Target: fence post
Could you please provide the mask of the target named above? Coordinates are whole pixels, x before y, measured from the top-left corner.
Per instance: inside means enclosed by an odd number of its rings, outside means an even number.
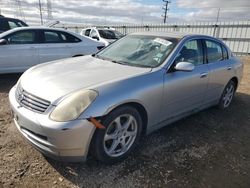
[[[214,25],[213,37],[215,37],[216,31],[218,26],[217,23]]]
[[[220,25],[217,24],[217,27],[216,38],[219,38],[220,36]]]
[[[127,29],[125,25],[121,27],[123,27],[123,32],[126,36],[127,34]]]

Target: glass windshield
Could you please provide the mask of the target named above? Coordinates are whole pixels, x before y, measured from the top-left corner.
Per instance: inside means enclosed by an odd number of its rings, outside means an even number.
[[[176,45],[177,41],[176,39],[162,38],[150,36],[129,35],[119,40],[103,50],[99,52],[96,56],[98,58],[109,60],[114,62],[133,66],[148,67],[156,67],[163,63],[163,62],[168,56]]]
[[[107,30],[103,29],[105,30],[98,30],[101,37],[107,39],[121,39],[119,38],[123,37],[123,33],[122,35],[120,32],[113,30],[109,30],[105,29]]]

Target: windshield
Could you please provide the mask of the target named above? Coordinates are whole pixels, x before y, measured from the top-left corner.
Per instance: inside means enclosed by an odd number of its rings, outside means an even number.
[[[147,67],[156,67],[163,63],[175,46],[177,42],[177,39],[163,38],[151,36],[130,35],[123,38],[112,44],[108,47],[99,52],[96,56],[98,58],[104,59],[118,63],[134,66]]]
[[[119,39],[123,37],[124,35],[117,31],[113,30],[109,30],[105,29],[107,30],[103,29],[105,30],[98,30],[101,37],[107,39]]]

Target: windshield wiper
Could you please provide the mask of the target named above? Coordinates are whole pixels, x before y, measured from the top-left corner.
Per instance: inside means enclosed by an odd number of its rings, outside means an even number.
[[[125,62],[113,60],[111,62],[124,65],[127,65],[127,63]]]
[[[130,63],[123,61],[121,61],[113,60],[109,58],[103,57],[97,54],[93,54],[92,57],[96,57],[96,58],[112,62],[118,64],[130,66],[139,67],[148,68],[152,68],[152,66],[146,65],[142,65]]]
[[[93,57],[104,60],[113,62],[114,63],[120,63],[116,61],[106,57],[101,56],[97,54],[93,54],[92,57]]]
[[[148,68],[152,68],[152,66],[146,65],[142,65],[130,63],[122,61],[116,61],[114,60],[111,62],[115,63],[129,66],[139,67]]]
[[[93,57],[104,60],[110,60],[107,58],[105,58],[97,54],[93,54],[92,57]]]

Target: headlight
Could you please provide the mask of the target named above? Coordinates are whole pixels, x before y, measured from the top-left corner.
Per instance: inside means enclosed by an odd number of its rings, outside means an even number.
[[[80,115],[95,99],[98,95],[99,94],[95,91],[91,90],[80,90],[70,95],[61,102],[59,104],[53,111],[50,115],[50,118],[55,121],[60,121],[60,122],[64,121],[68,121],[72,120],[77,119]]]

